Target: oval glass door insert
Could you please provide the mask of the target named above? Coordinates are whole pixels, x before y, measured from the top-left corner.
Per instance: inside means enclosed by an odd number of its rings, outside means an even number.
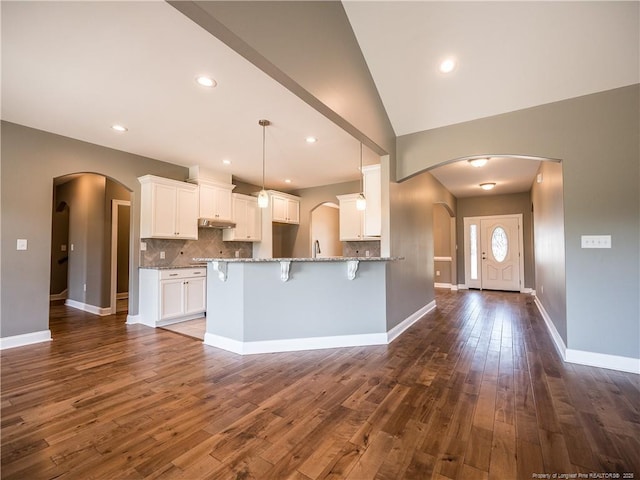
[[[508,251],[508,238],[506,232],[502,227],[498,226],[493,231],[491,239],[491,243],[492,253],[495,260],[500,263],[506,259]]]

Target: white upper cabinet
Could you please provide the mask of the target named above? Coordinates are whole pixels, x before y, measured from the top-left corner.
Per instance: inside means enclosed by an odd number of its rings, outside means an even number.
[[[190,239],[198,239],[197,225],[199,200],[198,195],[198,186],[187,183],[150,175],[138,178],[141,184],[141,207],[140,238]]]
[[[379,237],[381,234],[381,175],[380,164],[363,167],[364,185],[364,193],[366,200],[366,209],[364,215],[364,220],[363,233],[365,237]]]
[[[282,223],[299,224],[299,199],[297,197],[279,192],[269,191],[271,202],[272,221],[275,222]]]
[[[232,214],[232,192],[234,185],[215,182],[207,180],[198,180],[200,190],[199,209],[199,217],[218,220],[231,221],[233,217]]]
[[[232,194],[233,208],[233,220],[236,224],[235,228],[223,230],[223,240],[228,241],[261,241],[261,211],[258,206],[256,197],[239,194]]]
[[[359,195],[358,193],[337,196],[340,204],[340,241],[349,241],[378,240],[381,233],[381,186],[380,165],[371,165],[373,166],[363,167],[364,183],[364,193],[366,200],[366,209],[362,211],[356,209],[356,200]]]
[[[359,193],[337,196],[339,202],[339,237],[340,241],[360,241],[364,240],[364,211],[357,210],[356,203]]]

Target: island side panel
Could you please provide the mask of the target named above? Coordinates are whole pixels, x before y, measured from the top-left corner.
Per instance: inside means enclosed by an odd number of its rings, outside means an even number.
[[[240,342],[244,341],[244,276],[245,272],[243,263],[227,263],[227,278],[223,282],[219,277],[219,272],[214,269],[211,261],[207,265],[207,296],[206,333],[226,338]]]
[[[293,262],[290,266],[289,281],[280,281],[280,262],[256,263],[244,263],[244,342],[257,341],[386,333],[385,302],[386,262],[360,262],[355,280],[347,279],[347,262]],[[224,295],[227,302],[232,298],[228,295]]]

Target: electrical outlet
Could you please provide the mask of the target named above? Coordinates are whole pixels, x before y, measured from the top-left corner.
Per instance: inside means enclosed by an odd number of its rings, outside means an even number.
[[[87,287],[86,283],[84,284],[83,285],[83,291],[85,292],[87,291]]]
[[[140,242],[140,250],[142,251],[146,251],[147,249],[147,243],[145,242]]]
[[[440,276],[440,271],[438,270],[436,270],[436,276]]]
[[[160,253],[160,259],[165,259],[165,253],[166,252],[162,251]]]
[[[237,250],[235,252],[235,258],[239,258],[240,256],[240,252],[241,251]]]
[[[27,250],[27,239],[17,239],[17,250]]]

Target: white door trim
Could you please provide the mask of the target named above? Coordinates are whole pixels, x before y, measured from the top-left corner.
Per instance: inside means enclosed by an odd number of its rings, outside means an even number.
[[[463,251],[464,255],[465,271],[465,286],[468,288],[478,288],[482,289],[482,267],[479,260],[477,265],[478,271],[478,281],[471,281],[471,271],[468,242],[469,225],[474,224],[478,225],[477,246],[478,258],[480,261],[481,252],[480,253],[481,233],[480,224],[481,220],[494,220],[508,218],[517,218],[518,222],[519,273],[519,279],[520,291],[524,293],[524,255],[523,232],[523,215],[521,214],[511,214],[486,216],[466,217],[463,218],[464,232],[463,236],[464,242],[464,247]]]
[[[110,305],[109,309],[112,315],[116,313],[117,303],[116,297],[117,295],[117,259],[118,251],[117,253],[118,221],[118,206],[131,206],[131,202],[122,200],[112,199],[112,206],[111,210],[112,214],[111,231],[111,271],[110,286],[111,284],[110,293]]]

